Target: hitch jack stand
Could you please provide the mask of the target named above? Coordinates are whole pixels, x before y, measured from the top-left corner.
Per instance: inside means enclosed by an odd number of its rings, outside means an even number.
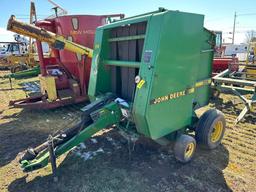
[[[12,81],[11,77],[9,77],[9,81],[11,90],[13,89],[12,85]]]
[[[50,160],[51,165],[52,169],[53,177],[54,182],[57,182],[58,180],[58,178],[56,173],[57,169],[56,164],[56,158],[54,150],[54,145],[53,138],[50,134],[48,138],[48,148]]]

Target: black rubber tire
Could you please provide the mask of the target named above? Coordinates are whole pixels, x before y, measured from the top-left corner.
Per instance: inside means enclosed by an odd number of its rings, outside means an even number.
[[[225,118],[223,114],[223,113],[218,110],[214,109],[211,109],[207,111],[199,118],[199,120],[195,133],[195,137],[198,144],[200,146],[207,149],[213,149],[217,147],[220,144],[225,132],[226,124]],[[212,142],[211,139],[211,135],[214,128],[214,125],[219,121],[221,121],[223,126],[221,135],[217,141],[216,142]]]
[[[14,73],[21,71],[22,71],[22,70],[21,66],[16,66],[12,68],[11,72]]]
[[[196,140],[191,136],[183,134],[176,140],[174,147],[174,153],[175,157],[178,161],[182,163],[186,163],[190,161],[193,157],[195,153],[196,147]],[[194,147],[194,149],[192,155],[188,157],[185,156],[186,151],[190,143],[193,143]]]

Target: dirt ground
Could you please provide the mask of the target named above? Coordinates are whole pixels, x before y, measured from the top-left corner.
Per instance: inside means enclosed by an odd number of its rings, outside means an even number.
[[[242,108],[241,104],[232,105],[239,99],[229,94],[221,94],[219,99],[212,101],[209,106],[221,110],[225,115],[227,122],[226,133],[222,143],[217,149],[210,151],[198,149],[193,161],[185,165],[178,163],[175,159],[171,150],[144,139],[139,140],[129,156],[127,141],[114,129],[106,129],[70,152],[62,156],[58,161],[58,182],[53,182],[50,166],[30,173],[23,173],[18,164],[19,154],[30,146],[36,146],[46,139],[49,134],[78,122],[81,108],[84,104],[74,105],[53,110],[37,111],[9,108],[8,104],[10,100],[26,97],[25,93],[21,88],[21,83],[37,81],[37,77],[24,80],[16,80],[13,84],[13,89],[10,89],[9,80],[0,80],[0,191],[21,192],[47,192],[64,191],[89,192],[93,191],[116,192],[137,192],[141,191],[145,192],[190,191],[194,192],[201,191],[256,191],[256,152],[255,148],[256,140],[256,114],[251,112],[239,125],[234,125],[235,118]],[[5,72],[0,71],[0,77]]]

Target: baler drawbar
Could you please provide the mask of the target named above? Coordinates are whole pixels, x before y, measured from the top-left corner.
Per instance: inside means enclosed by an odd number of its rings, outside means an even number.
[[[103,97],[98,99],[97,101],[86,106],[82,115],[81,120],[77,125],[68,129],[62,131],[48,138],[46,142],[34,148],[29,148],[23,155],[20,160],[21,166],[25,172],[32,171],[46,166],[51,158],[50,159],[49,145],[54,147],[54,154],[55,158],[59,156],[68,151],[90,137],[97,132],[120,121],[122,116],[118,103],[114,102],[115,98],[113,94],[108,94]],[[54,164],[53,162],[50,163]]]

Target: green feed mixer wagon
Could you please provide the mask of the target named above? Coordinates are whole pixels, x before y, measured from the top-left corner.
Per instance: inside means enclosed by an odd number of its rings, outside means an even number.
[[[97,132],[105,128],[113,126],[120,129],[124,132],[144,136],[156,141],[167,140],[174,141],[174,153],[177,160],[186,163],[192,159],[197,145],[210,149],[216,148],[220,143],[223,137],[225,129],[225,120],[223,115],[219,110],[211,109],[203,113],[199,118],[195,111],[207,105],[209,101],[214,43],[215,35],[203,27],[204,19],[203,15],[160,9],[157,11],[127,18],[97,28],[96,32],[88,93],[91,103],[83,108],[83,112],[80,123],[73,127],[69,128],[49,137],[46,142],[34,148],[30,148],[25,152],[20,161],[23,171],[31,171],[45,166],[50,162],[54,171],[56,167],[55,159],[87,139]]]

